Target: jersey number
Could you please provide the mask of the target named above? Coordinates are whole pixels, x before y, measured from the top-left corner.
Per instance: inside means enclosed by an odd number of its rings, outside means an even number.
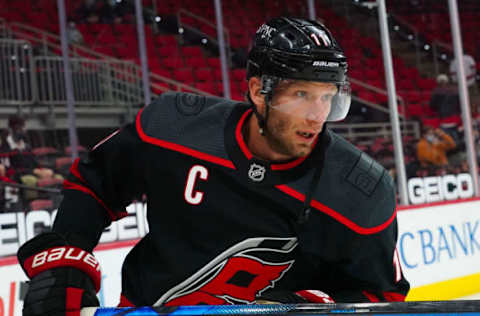
[[[208,170],[204,166],[198,165],[194,165],[189,171],[185,187],[184,194],[185,201],[193,205],[197,205],[201,203],[203,199],[204,193],[195,189],[195,186],[197,178],[203,180],[207,180],[208,176]]]

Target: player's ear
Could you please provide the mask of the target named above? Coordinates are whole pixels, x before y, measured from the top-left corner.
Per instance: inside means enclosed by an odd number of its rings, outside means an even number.
[[[261,79],[258,77],[252,76],[248,81],[248,87],[249,91],[248,92],[251,100],[257,108],[258,113],[264,113],[265,103],[265,97],[260,91],[262,90],[262,86]]]

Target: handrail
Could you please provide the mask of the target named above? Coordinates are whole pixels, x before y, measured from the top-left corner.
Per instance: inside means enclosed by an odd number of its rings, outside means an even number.
[[[33,190],[41,192],[54,193],[60,194],[61,193],[61,189],[54,189],[48,188],[34,187],[26,185],[13,182],[0,181],[0,186],[8,186],[17,188],[22,189]]]
[[[186,90],[188,91],[197,93],[208,96],[213,96],[213,94],[207,92],[188,85],[162,76],[154,73],[151,73],[150,77],[153,79],[157,79],[165,83],[168,83],[176,86],[176,91],[182,91]],[[163,91],[169,91],[171,90],[164,87],[161,87],[163,88],[159,88]],[[158,88],[162,86],[156,85],[154,86]]]
[[[386,138],[391,138],[391,123],[388,122],[384,123],[380,122],[376,123],[354,123],[350,124],[346,123],[330,123],[329,128],[333,129],[339,134],[345,137],[350,138],[369,137],[373,137],[378,136]],[[416,138],[420,138],[420,131],[419,122],[413,121],[407,121],[400,125],[401,131],[403,135],[411,135]],[[361,131],[366,129],[368,131]],[[370,129],[374,129],[373,131]]]
[[[362,87],[368,90],[370,90],[380,94],[388,96],[388,92],[385,90],[371,85],[359,80],[353,78],[349,78],[350,82]],[[403,97],[397,94],[397,100],[400,104],[400,108],[402,108],[404,114],[405,113],[406,113],[406,103]],[[354,97],[354,99],[358,99],[367,104],[377,109],[384,108],[381,105],[370,102],[357,97]],[[401,118],[405,119],[405,117],[403,113],[398,113]],[[385,110],[388,111],[388,109]]]
[[[9,28],[14,35],[24,38],[34,43],[43,45],[44,49],[50,48],[59,51],[61,51],[60,37],[54,34],[31,26],[16,22],[11,22]],[[78,44],[71,44],[71,53],[75,56],[85,58],[89,58],[107,60],[113,62],[125,62],[130,64],[140,74],[141,68],[141,67],[133,62],[128,61],[100,53]],[[150,78],[159,81],[173,85],[177,91],[182,91],[182,89],[195,92],[204,95],[211,95],[210,93],[185,84],[181,82],[158,75],[150,71]],[[158,85],[152,86],[151,84],[151,88],[158,88]],[[140,81],[140,76],[138,78]]]

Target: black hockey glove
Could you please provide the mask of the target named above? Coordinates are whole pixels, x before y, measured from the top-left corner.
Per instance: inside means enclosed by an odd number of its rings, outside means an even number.
[[[296,292],[287,291],[283,290],[279,290],[275,291],[269,291],[264,293],[256,299],[256,304],[289,304],[312,303],[334,303],[334,300],[327,294],[321,291],[315,290],[304,290]]]
[[[98,262],[92,254],[75,246],[70,246],[62,236],[55,233],[45,233],[34,238],[23,245],[19,250],[17,255],[20,264],[30,280],[23,307],[23,316],[59,315],[79,316],[81,307],[100,306],[96,294],[100,288],[101,276]]]

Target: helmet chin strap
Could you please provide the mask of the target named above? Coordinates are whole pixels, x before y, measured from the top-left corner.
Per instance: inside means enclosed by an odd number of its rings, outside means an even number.
[[[258,111],[257,108],[251,99],[249,94],[248,98],[253,107],[253,111],[257,119],[259,127],[259,133],[264,137],[266,132],[267,126],[267,122],[269,111],[269,107],[271,106],[271,102],[273,97],[273,91],[275,86],[278,82],[278,79],[273,77],[265,75],[261,77],[262,87],[260,93],[264,95],[265,105],[265,114],[264,118]]]

